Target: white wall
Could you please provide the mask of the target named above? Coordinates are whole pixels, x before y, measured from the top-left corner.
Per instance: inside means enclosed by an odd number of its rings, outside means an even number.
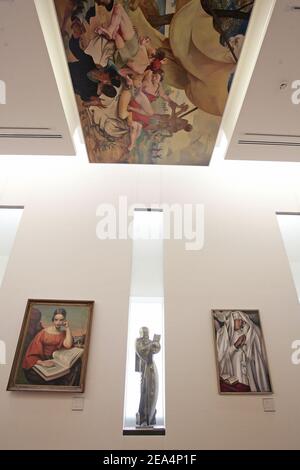
[[[7,264],[9,257],[10,256],[6,256],[0,255],[0,285],[1,287],[2,280],[4,276]]]
[[[10,208],[0,207],[0,288],[3,279],[9,258],[10,252],[11,252],[19,224],[23,212],[23,208]]]
[[[130,449],[299,448],[300,416],[300,367],[291,364],[291,343],[300,337],[300,308],[274,211],[300,211],[300,167],[295,164],[284,165],[276,164],[224,162],[211,168],[110,166],[90,165],[72,158],[54,158],[20,159],[0,157],[0,205],[25,205],[23,215],[0,293],[0,339],[7,343],[7,366],[0,366],[0,447],[4,449]],[[122,428],[127,326],[131,265],[131,241],[99,241],[96,237],[96,208],[102,202],[117,203],[119,195],[128,196],[129,203],[205,203],[205,245],[201,252],[187,252],[182,241],[165,241],[165,254],[166,410],[167,433],[165,437],[122,437]],[[96,300],[85,396],[84,412],[71,412],[71,395],[5,392],[27,298]],[[218,396],[210,309],[214,308],[260,309],[276,402],[277,413],[263,413],[261,396]]]

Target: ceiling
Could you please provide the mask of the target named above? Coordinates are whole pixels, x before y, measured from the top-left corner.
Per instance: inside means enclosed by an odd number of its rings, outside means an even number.
[[[0,154],[45,155],[75,155],[71,135],[80,124],[59,29],[52,0],[0,0],[0,54],[1,62],[0,79],[7,83],[7,105],[0,105],[0,134],[10,134],[0,138]],[[292,82],[300,78],[299,56],[300,28],[300,0],[256,0],[243,51],[240,58],[234,81],[223,118],[219,137],[225,137],[223,158],[233,160],[300,161],[300,107],[292,103]]]
[[[293,82],[300,79],[300,59],[299,54],[300,32],[300,0],[277,0],[257,60],[228,148],[226,158],[234,160],[291,161],[300,161],[300,105],[293,104],[292,99],[293,90],[292,86]],[[247,38],[252,41],[256,40],[255,36]]]
[[[33,0],[0,0],[0,79],[6,83],[6,104],[0,104],[0,155],[75,155],[74,149],[67,121],[46,46],[35,5]]]

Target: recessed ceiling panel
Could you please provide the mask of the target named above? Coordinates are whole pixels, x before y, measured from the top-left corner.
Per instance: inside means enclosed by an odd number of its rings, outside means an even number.
[[[33,0],[0,0],[0,7],[0,132],[0,154],[13,155],[74,155],[74,150],[70,134],[46,46]]]
[[[226,159],[239,160],[252,160],[293,162],[300,161],[300,77],[299,54],[300,30],[299,26],[300,18],[300,0],[281,0],[276,3],[269,25],[243,105],[227,152]]]

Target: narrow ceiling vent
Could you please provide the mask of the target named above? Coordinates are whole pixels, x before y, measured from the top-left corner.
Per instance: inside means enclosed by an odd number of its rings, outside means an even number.
[[[15,134],[4,134],[0,133],[0,138],[11,138],[30,139],[62,139],[62,135],[56,134],[58,135],[52,134],[23,134],[19,133]]]
[[[61,139],[64,137],[60,134],[45,133],[52,130],[50,128],[32,127],[0,127],[0,138],[3,139]]]
[[[255,145],[272,146],[295,147],[300,147],[300,135],[285,134],[257,133],[247,133],[243,134],[243,138],[238,139],[238,145]]]

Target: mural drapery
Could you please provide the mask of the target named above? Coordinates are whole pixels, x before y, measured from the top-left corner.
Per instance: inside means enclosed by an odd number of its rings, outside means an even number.
[[[221,120],[243,44],[254,1],[240,0],[55,0],[58,17],[90,162],[195,165],[209,165]]]

